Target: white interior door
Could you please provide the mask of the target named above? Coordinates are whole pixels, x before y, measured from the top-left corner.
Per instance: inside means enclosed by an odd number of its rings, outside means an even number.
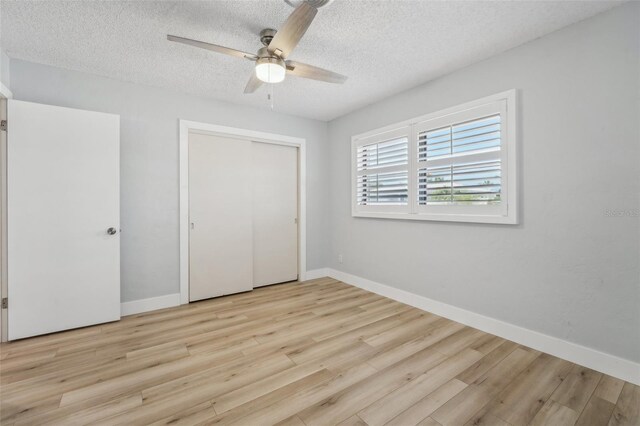
[[[253,180],[253,273],[254,287],[295,280],[298,278],[298,227],[297,223],[298,209],[298,156],[296,147],[266,143],[252,142]]]
[[[251,142],[245,140],[228,138],[204,134],[189,133],[189,203],[190,231],[189,300],[193,301],[251,290],[253,282],[252,203]]]
[[[120,319],[119,198],[119,116],[115,115],[9,100],[8,105],[7,191],[8,239],[8,332],[10,340]],[[116,231],[111,235],[108,231],[109,227]]]

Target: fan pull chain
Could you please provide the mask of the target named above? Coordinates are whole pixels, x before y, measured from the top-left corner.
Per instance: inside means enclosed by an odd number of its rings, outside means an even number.
[[[270,107],[272,111],[274,108],[274,98],[273,94],[274,88],[274,84],[270,84],[269,87],[270,93],[268,93],[267,98],[270,103]]]

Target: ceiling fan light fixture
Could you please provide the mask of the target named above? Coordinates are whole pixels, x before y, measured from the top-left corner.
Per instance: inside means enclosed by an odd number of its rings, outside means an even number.
[[[277,83],[281,82],[285,79],[286,69],[285,62],[281,59],[273,57],[263,57],[256,60],[255,72],[258,79],[266,83]]]
[[[264,47],[260,48],[256,54],[242,51],[206,42],[167,34],[167,40],[177,42],[227,55],[255,61],[254,69],[244,89],[245,94],[253,93],[264,83],[278,83],[283,81],[288,74],[303,78],[332,83],[344,83],[347,77],[328,70],[288,59],[292,51],[296,47],[307,30],[318,12],[318,8],[328,4],[333,0],[285,0],[295,8],[279,30],[271,28],[266,28],[260,31],[260,41]]]

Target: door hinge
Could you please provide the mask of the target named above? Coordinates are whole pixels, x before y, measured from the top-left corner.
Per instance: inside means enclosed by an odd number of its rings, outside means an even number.
[[[1,305],[2,309],[7,309],[8,307],[8,298],[4,297],[6,298],[2,298]]]
[[[0,130],[5,131],[7,131],[7,120],[1,120],[0,123]]]

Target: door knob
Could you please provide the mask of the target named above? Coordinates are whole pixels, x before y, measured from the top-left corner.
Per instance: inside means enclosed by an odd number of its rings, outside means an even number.
[[[112,227],[111,227],[107,229],[107,234],[110,235],[115,235],[117,232],[116,228]]]

